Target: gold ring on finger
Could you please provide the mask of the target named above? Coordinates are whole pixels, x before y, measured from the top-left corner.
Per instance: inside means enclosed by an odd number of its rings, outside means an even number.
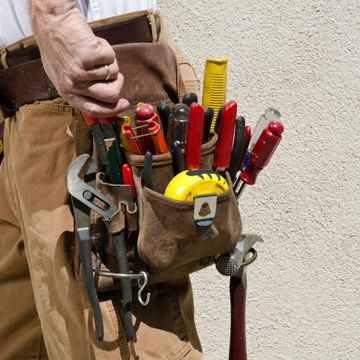
[[[106,72],[105,81],[108,81],[110,78],[111,73],[110,69],[108,65],[104,65]]]

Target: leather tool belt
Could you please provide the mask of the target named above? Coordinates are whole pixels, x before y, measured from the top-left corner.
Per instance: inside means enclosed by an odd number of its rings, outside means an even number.
[[[39,50],[32,37],[1,50],[0,81],[0,103],[5,109],[9,113],[15,112],[20,106],[31,103],[38,100],[49,100],[59,96],[57,91],[45,72],[41,60]],[[95,35],[103,38],[108,41],[111,45],[133,43],[150,43],[156,41],[160,30],[160,24],[159,17],[149,10],[106,19],[90,23]]]

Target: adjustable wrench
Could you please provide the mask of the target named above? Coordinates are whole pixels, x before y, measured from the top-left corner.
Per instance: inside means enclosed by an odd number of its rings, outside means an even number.
[[[103,325],[101,313],[93,280],[91,257],[91,242],[89,232],[89,221],[88,214],[90,209],[94,210],[102,217],[104,221],[110,221],[118,211],[118,206],[88,184],[78,176],[87,162],[88,164],[87,175],[95,173],[97,166],[96,161],[90,159],[90,155],[84,154],[76,158],[69,166],[66,173],[66,185],[72,197],[75,218],[77,226],[76,230],[79,239],[81,256],[87,293],[91,305],[93,309],[96,332],[97,339],[102,340],[103,336]],[[131,317],[131,302],[132,298],[131,291],[131,284],[128,278],[121,279],[123,300],[124,320],[124,329],[129,340],[134,339],[134,330]],[[126,253],[124,231],[113,235],[113,240],[120,272],[128,275],[128,265]]]
[[[93,311],[95,326],[95,330],[96,336],[99,340],[103,340],[104,332],[102,315],[93,278],[92,259],[91,250],[92,252],[92,245],[89,230],[89,222],[90,208],[87,192],[93,189],[77,176],[88,158],[88,156],[84,157],[75,159],[68,168],[66,174],[66,185],[71,196],[71,198],[76,226],[76,231],[79,242],[79,247],[85,285],[88,298],[91,307]],[[90,161],[86,174],[89,175],[96,172],[96,164]],[[111,211],[103,215],[110,216]]]

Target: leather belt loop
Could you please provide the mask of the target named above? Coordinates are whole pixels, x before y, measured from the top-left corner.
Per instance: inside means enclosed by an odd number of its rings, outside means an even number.
[[[149,23],[149,24],[151,28],[152,38],[152,42],[157,42],[158,40],[158,31],[156,23],[156,20],[154,14],[152,10],[149,10],[147,16]]]
[[[1,51],[1,67],[4,69],[8,69],[9,67],[8,63],[7,63],[6,59],[8,52],[7,48],[2,48]]]

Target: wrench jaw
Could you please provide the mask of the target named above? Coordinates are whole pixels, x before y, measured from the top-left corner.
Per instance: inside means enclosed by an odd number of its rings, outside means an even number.
[[[96,190],[79,177],[79,175],[84,169],[84,168],[88,162],[88,167],[86,172],[86,176],[89,176],[95,172],[97,165],[95,160],[90,158],[89,154],[84,154],[77,157],[68,167],[65,178],[67,188],[71,196],[75,198],[91,209],[95,210],[105,221],[110,221],[117,212],[118,210],[118,205],[106,198],[103,194]]]

